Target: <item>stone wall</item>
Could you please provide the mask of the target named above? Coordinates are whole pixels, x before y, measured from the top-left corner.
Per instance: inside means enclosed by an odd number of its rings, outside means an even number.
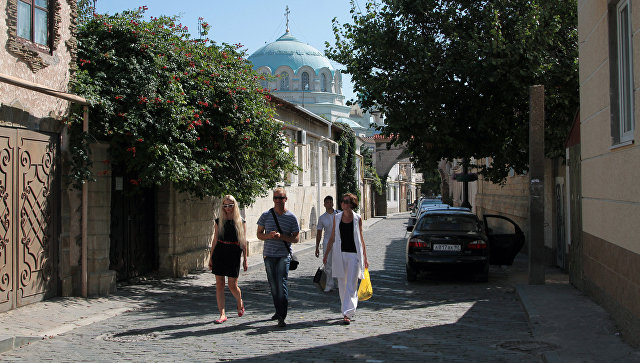
[[[159,264],[158,270],[161,275],[179,277],[186,276],[189,272],[206,268],[210,243],[214,233],[214,212],[219,208],[218,201],[214,198],[206,198],[202,199],[177,191],[172,185],[166,185],[159,188],[157,192],[157,207],[156,211],[157,241]]]
[[[103,296],[116,291],[116,271],[109,270],[110,262],[110,237],[111,215],[111,175],[99,173],[105,168],[101,162],[94,162],[93,171],[97,181],[89,183],[87,240],[88,258],[88,296]],[[104,160],[109,159],[106,144],[94,144],[91,149],[93,160]]]
[[[493,183],[483,179],[481,175],[477,182],[469,183],[469,198],[476,214],[480,217],[485,214],[496,214],[508,217],[518,224],[525,234],[525,246],[522,251],[528,251],[529,231],[529,175],[514,175],[508,177],[503,185]],[[555,265],[556,241],[555,228],[558,228],[555,218],[556,209],[555,194],[555,186],[556,178],[565,178],[565,169],[563,165],[563,159],[545,159],[544,202],[544,232],[545,262],[549,265]],[[460,192],[462,183],[455,182],[451,184],[461,184],[455,186],[454,190]],[[565,198],[562,203],[567,203]]]

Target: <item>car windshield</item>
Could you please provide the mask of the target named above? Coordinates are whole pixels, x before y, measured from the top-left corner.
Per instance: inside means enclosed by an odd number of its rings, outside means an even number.
[[[480,225],[477,218],[472,215],[425,215],[419,220],[415,230],[422,231],[446,231],[469,232],[480,232]]]
[[[432,204],[442,204],[442,201],[438,199],[425,199],[421,201],[420,205],[422,206]]]

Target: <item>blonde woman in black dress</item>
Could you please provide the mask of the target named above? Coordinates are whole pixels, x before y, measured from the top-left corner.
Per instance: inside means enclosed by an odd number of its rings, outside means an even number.
[[[248,269],[247,261],[246,240],[246,226],[245,221],[241,218],[238,205],[234,197],[230,195],[226,195],[223,199],[220,210],[219,216],[216,220],[213,240],[211,248],[209,267],[216,276],[216,295],[217,305],[220,312],[220,317],[213,323],[220,324],[227,320],[225,308],[225,295],[224,291],[225,283],[225,276],[228,277],[228,281],[229,289],[236,301],[238,316],[240,317],[244,315],[245,311],[240,289],[237,282],[239,274],[240,262],[240,258],[242,255],[244,272]]]

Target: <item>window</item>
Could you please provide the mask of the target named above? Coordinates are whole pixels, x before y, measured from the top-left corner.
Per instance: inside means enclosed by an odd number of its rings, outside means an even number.
[[[318,176],[318,146],[316,142],[315,141],[310,143],[310,171],[311,185],[316,185]]]
[[[327,92],[327,79],[326,74],[322,73],[321,76],[321,91],[323,92]]]
[[[49,44],[49,21],[48,0],[18,0],[17,23],[17,33],[18,37],[28,40],[41,45],[48,46]]]
[[[336,157],[334,156],[332,157],[331,158],[331,184],[333,187],[336,183],[337,178],[336,165]]]
[[[305,172],[304,163],[304,150],[308,146],[304,145],[301,145],[296,147],[298,156],[297,163],[297,164],[300,169],[298,173],[298,185],[303,187],[304,183],[304,176]]]
[[[326,186],[329,179],[329,159],[328,150],[327,146],[323,146],[322,149],[322,164],[323,168],[322,179],[322,186]]]
[[[612,144],[616,145],[632,141],[635,121],[633,116],[634,110],[634,101],[633,66],[632,58],[633,54],[632,45],[631,17],[630,0],[622,0],[611,5],[609,9],[609,45],[611,88],[614,92],[611,92],[611,130]]]
[[[301,78],[301,88],[303,91],[310,90],[309,79],[309,75],[307,72],[303,72]]]
[[[287,141],[287,145],[286,150],[291,155],[295,157],[295,152],[294,139],[295,135],[288,133],[286,137]],[[289,172],[288,174],[287,172],[284,182],[285,182],[285,186],[290,186],[292,182],[294,176],[293,172]]]
[[[269,84],[268,79],[268,74],[263,72],[262,74],[261,81],[261,86],[264,88],[268,88]],[[262,79],[263,78],[265,79]]]
[[[289,74],[286,72],[282,72],[280,75],[280,90],[287,91],[285,90],[289,90]]]

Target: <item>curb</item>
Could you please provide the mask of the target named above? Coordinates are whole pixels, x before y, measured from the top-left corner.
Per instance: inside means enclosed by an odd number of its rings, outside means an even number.
[[[18,336],[12,337],[0,336],[0,354],[10,351],[14,349],[19,348],[32,342],[44,339],[43,337],[37,336]]]

